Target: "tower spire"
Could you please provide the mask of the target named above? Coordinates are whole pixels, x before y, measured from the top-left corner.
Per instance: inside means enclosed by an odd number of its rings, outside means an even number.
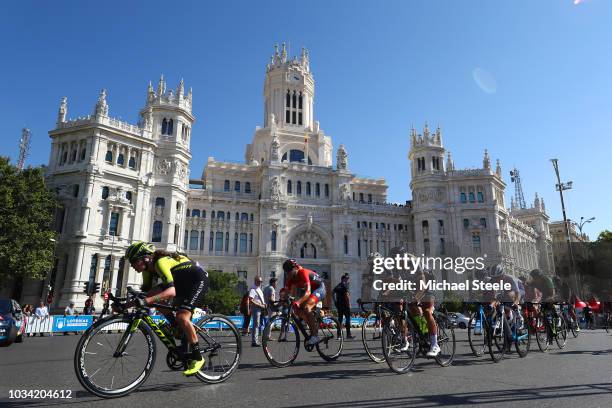
[[[97,101],[94,114],[96,115],[94,116],[104,116],[104,117],[108,116],[108,105],[106,99],[106,89],[102,89],[99,95],[98,101]]]
[[[59,127],[59,124],[64,122],[66,121],[67,113],[67,97],[62,97],[58,111],[57,124]]]
[[[163,73],[161,75],[158,84],[158,85],[157,93],[160,98],[164,93],[165,95],[166,88],[166,84]]]
[[[483,163],[483,168],[486,169],[490,169],[491,166],[489,154],[487,149],[486,148],[484,152]]]

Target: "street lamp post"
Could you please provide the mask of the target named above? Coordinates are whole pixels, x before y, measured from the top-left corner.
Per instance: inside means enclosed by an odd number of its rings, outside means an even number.
[[[574,274],[575,286],[575,293],[578,293],[579,289],[577,276],[576,272],[570,233],[568,220],[566,216],[566,212],[564,203],[563,192],[564,190],[568,190],[572,188],[572,180],[565,183],[561,183],[558,164],[558,159],[551,159],[556,175],[557,179],[556,190],[560,192],[560,197],[566,237],[570,258],[571,268]]]
[[[597,218],[593,217],[590,218],[585,220],[584,217],[581,217],[579,223],[569,220],[570,221],[576,226],[577,226],[580,232],[580,236],[582,239],[583,235],[583,229],[584,225],[593,221]]]

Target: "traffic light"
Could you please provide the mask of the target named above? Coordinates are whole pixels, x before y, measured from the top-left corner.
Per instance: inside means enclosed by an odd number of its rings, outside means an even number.
[[[100,290],[100,284],[99,282],[95,282],[93,287],[92,294],[98,293]]]
[[[84,288],[83,293],[84,293],[88,295],[89,295],[89,291],[90,283],[88,280],[88,282],[84,282]]]

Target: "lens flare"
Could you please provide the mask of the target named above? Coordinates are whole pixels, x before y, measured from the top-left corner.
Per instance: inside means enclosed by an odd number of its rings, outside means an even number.
[[[472,75],[475,82],[480,89],[486,93],[492,94],[497,91],[497,83],[495,79],[492,74],[485,70],[478,67],[473,70]]]

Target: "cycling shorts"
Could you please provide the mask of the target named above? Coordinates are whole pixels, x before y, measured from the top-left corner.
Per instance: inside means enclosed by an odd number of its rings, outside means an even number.
[[[179,273],[173,274],[176,296],[174,299],[173,304],[181,310],[187,310],[193,312],[194,309],[203,305],[204,296],[208,289],[209,283],[208,273],[204,269],[195,264],[189,268],[181,271]]]

